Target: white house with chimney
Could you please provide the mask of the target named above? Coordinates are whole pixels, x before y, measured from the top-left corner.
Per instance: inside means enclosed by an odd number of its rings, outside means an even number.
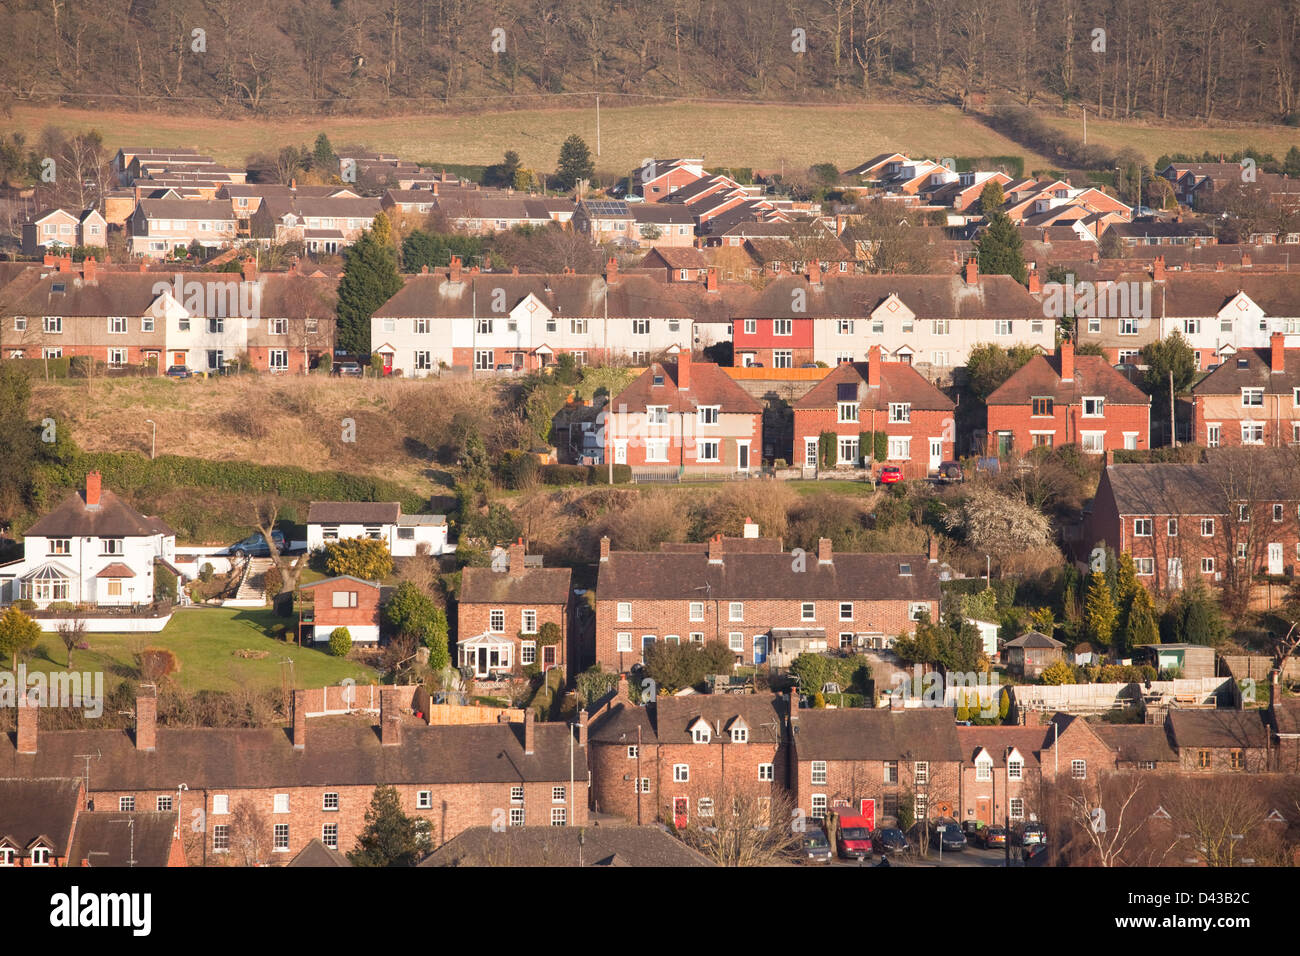
[[[175,563],[175,532],[161,520],[141,514],[102,486],[100,472],[88,473],[84,491],[74,493],[29,528],[24,536],[24,558],[0,566],[0,604],[7,605],[22,599],[32,600],[40,610],[58,602],[124,609],[153,603],[155,562]]]
[[[394,557],[410,557],[422,554],[437,556],[454,553],[457,548],[448,542],[448,527],[445,515],[412,515],[403,513],[399,502],[311,502],[307,519],[307,549],[310,553],[332,542],[349,538],[368,538],[384,541]]]

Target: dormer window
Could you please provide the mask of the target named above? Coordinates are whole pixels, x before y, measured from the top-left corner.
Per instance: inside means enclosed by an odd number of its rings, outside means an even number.
[[[49,866],[51,852],[49,848],[37,846],[31,850],[31,866]]]
[[[748,728],[744,726],[736,726],[731,729],[731,739],[732,743],[740,744],[744,744],[748,742]]]
[[[706,721],[699,717],[694,723],[691,728],[692,742],[698,744],[708,744],[711,740],[711,729]]]
[[[664,375],[661,373],[654,373],[652,381],[654,387],[660,387],[664,385]]]
[[[976,761],[976,781],[989,781],[992,776],[992,760],[986,755],[982,755]]]
[[[910,576],[912,572],[910,564],[899,564],[899,576]]]

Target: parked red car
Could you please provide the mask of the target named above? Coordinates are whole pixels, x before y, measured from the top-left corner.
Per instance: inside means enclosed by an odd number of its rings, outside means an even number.
[[[903,478],[901,467],[897,466],[887,465],[881,468],[879,479],[880,484],[891,484],[900,482]]]

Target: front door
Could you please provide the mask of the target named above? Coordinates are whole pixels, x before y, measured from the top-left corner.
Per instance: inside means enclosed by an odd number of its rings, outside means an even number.
[[[805,455],[805,467],[815,469],[818,463],[818,441],[815,439],[805,439],[806,448]]]
[[[929,470],[932,472],[937,472],[942,462],[943,454],[943,443],[942,439],[931,438],[929,441]]]
[[[674,797],[674,825],[679,829],[685,828],[688,822],[688,797]]]
[[[867,819],[866,829],[871,830],[875,829],[875,799],[865,798],[860,800],[860,814]]]
[[[737,456],[738,470],[745,471],[749,470],[749,453],[750,447],[748,443],[738,443],[737,448]]]
[[[627,464],[627,441],[616,441],[614,444],[614,464]]]
[[[1168,584],[1169,588],[1174,590],[1181,589],[1183,585],[1182,563],[1181,558],[1169,558],[1167,563],[1168,575]]]
[[[991,824],[990,803],[990,799],[987,797],[976,797],[976,819],[986,825]]]
[[[999,432],[997,435],[997,456],[1001,458],[1009,456],[1012,449],[1012,432]]]
[[[767,659],[767,644],[768,638],[764,635],[759,635],[754,638],[753,650],[754,664],[760,664],[765,663]]]
[[[383,375],[388,376],[392,373],[394,355],[390,352],[386,352],[382,354],[383,362]]]
[[[1283,545],[1280,543],[1268,543],[1268,573],[1271,575],[1279,575],[1283,574]]]
[[[489,669],[488,648],[484,647],[479,647],[475,649],[475,665],[474,672],[476,677],[484,677],[488,675]]]

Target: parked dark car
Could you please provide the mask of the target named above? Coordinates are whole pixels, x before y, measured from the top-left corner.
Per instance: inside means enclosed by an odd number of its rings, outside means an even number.
[[[810,827],[804,835],[802,851],[806,859],[811,862],[828,863],[832,860],[833,854],[829,839],[824,830],[819,827]]]
[[[332,370],[334,375],[342,376],[363,377],[363,370],[361,365],[354,361],[344,361],[334,365]]]
[[[178,379],[185,379],[193,376],[194,373],[187,367],[182,365],[175,365],[167,367],[166,376]]]
[[[979,827],[974,834],[974,842],[983,849],[1004,848],[1007,844],[1008,835],[1005,827],[998,825]]]
[[[873,851],[883,857],[904,854],[910,851],[911,846],[905,834],[900,829],[891,827],[881,827],[872,832],[872,843]]]
[[[966,837],[955,823],[948,823],[936,823],[931,829],[930,846],[934,849],[940,849],[944,852],[959,852],[965,850],[967,844]]]
[[[952,483],[959,483],[964,481],[964,473],[961,463],[954,461],[947,461],[941,463],[938,470],[938,477],[940,481]]]
[[[1010,845],[1026,847],[1047,843],[1046,831],[1042,825],[1035,822],[1027,822],[1014,825],[1010,832]]]
[[[270,549],[263,534],[259,532],[231,546],[228,550],[231,556],[241,560],[246,557],[269,557]],[[277,550],[283,552],[286,547],[286,541],[282,532],[277,529],[272,530],[272,540],[276,546]]]
[[[879,476],[880,483],[885,484],[889,484],[901,482],[903,478],[901,467],[897,466],[886,465],[881,468]]]

